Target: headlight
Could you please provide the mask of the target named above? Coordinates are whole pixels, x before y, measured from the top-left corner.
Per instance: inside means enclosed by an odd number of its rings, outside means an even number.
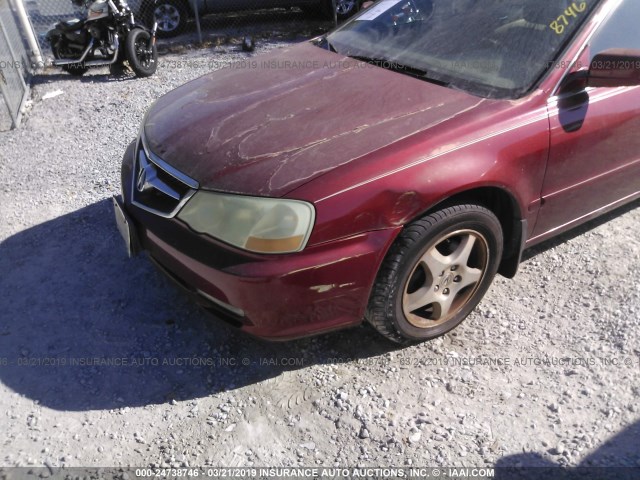
[[[261,253],[287,253],[301,251],[306,244],[314,223],[315,211],[312,205],[303,201],[241,196],[198,191],[187,203],[179,213],[178,218],[185,222],[195,231],[206,234],[243,249]]]

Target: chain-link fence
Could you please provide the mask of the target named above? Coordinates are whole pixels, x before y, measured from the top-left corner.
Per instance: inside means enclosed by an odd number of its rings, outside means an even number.
[[[0,131],[18,126],[21,118],[21,110],[29,91],[29,79],[36,62],[39,60],[36,52],[32,52],[25,34],[29,32],[30,27],[22,4],[16,3],[22,0],[0,0]]]
[[[258,33],[273,24],[289,23],[293,29],[304,23],[319,21],[332,22],[334,0],[143,0],[130,0],[130,4],[137,6],[143,18],[150,23],[157,20],[159,37],[170,37],[193,30],[206,33],[212,31],[216,33],[225,32],[237,33],[248,32]],[[358,0],[336,0],[338,4],[338,13],[341,18],[356,12],[359,6]]]
[[[240,37],[244,35],[263,37],[274,31],[281,33],[288,29],[294,31],[311,28],[315,31],[327,30],[333,26],[333,4],[337,1],[338,18],[345,17],[355,12],[360,4],[360,0],[127,0],[137,21],[150,27],[156,20],[158,24],[157,34],[160,39],[169,39],[180,36],[176,41],[181,42],[205,41],[225,37]],[[85,8],[74,6],[70,0],[19,0],[24,2],[28,15],[39,40],[42,53],[51,59],[50,48],[46,40],[46,33],[57,21],[76,17],[81,18],[87,14]]]
[[[30,20],[44,53],[48,50],[44,47],[48,47],[45,37],[46,33],[56,22],[83,15],[80,9],[76,8],[70,0],[22,0],[29,15]]]
[[[151,26],[156,21],[158,25],[158,36],[161,40],[176,38],[170,42],[194,42],[219,44],[248,36],[256,38],[277,38],[288,34],[308,36],[319,34],[333,27],[337,20],[350,16],[360,8],[362,0],[127,0],[138,22]],[[86,17],[86,8],[95,0],[87,0],[85,7],[78,7],[70,0],[0,0],[0,82],[2,93],[0,97],[0,129],[18,125],[20,118],[20,110],[28,94],[29,75],[34,72],[34,67],[46,65],[52,60],[51,50],[45,35],[57,21]]]

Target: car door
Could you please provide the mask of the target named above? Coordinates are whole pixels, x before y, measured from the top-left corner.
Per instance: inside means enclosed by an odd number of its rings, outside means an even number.
[[[295,4],[292,0],[204,0],[207,12],[221,12],[234,11],[255,10],[285,6],[289,6]]]
[[[577,223],[606,206],[612,206],[640,192],[640,87],[620,87],[616,88],[589,88],[564,98],[549,100],[550,128],[550,153],[542,191],[542,204],[534,232],[534,238]],[[588,64],[596,54],[611,48],[626,48],[640,50],[640,30],[637,26],[637,20],[640,16],[640,0],[624,0],[621,4],[605,19],[587,45],[579,62]]]

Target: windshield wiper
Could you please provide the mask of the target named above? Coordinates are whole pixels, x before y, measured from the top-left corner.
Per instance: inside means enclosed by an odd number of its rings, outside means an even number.
[[[349,57],[390,70],[406,74],[420,78],[424,78],[427,77],[427,71],[422,69],[398,63],[398,62],[388,59],[354,55],[349,55]]]
[[[448,82],[429,76],[427,71],[419,68],[398,63],[392,60],[379,58],[355,55],[347,55],[351,58],[362,61],[393,71],[405,74],[428,82],[447,87],[451,85]]]
[[[321,48],[326,49],[332,52],[337,53],[337,51],[329,41],[326,35],[318,39],[315,43],[315,45]]]

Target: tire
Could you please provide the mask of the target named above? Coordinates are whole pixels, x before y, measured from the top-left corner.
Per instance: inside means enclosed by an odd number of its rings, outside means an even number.
[[[339,20],[345,20],[355,14],[360,8],[360,0],[335,0],[336,4],[336,13]],[[333,20],[333,0],[325,0],[325,9],[326,13],[330,20]]]
[[[188,11],[184,3],[179,0],[158,0],[149,9],[147,15],[150,28],[156,20],[158,23],[157,36],[161,38],[166,38],[173,37],[181,33],[185,30],[188,17]]]
[[[435,338],[444,334],[459,325],[473,310],[485,294],[495,275],[502,257],[503,237],[500,222],[491,211],[482,206],[466,204],[449,207],[428,215],[405,228],[390,249],[378,273],[370,298],[366,314],[367,321],[382,335],[399,344],[408,344]]]
[[[359,0],[335,0],[336,4],[336,16],[339,21],[349,18],[357,12],[362,2]],[[333,0],[323,0],[321,4],[315,8],[322,18],[333,21],[334,18],[333,13]],[[309,9],[313,7],[305,7]]]
[[[138,77],[147,77],[153,75],[157,69],[158,57],[157,49],[155,45],[148,47],[152,35],[148,32],[139,28],[135,28],[128,33],[126,40],[126,57],[131,68]]]
[[[79,77],[83,75],[88,71],[88,67],[85,66],[79,63],[75,64],[65,65],[60,66],[64,71],[74,76],[78,76]],[[65,51],[63,46],[61,46],[61,40],[56,41],[52,39],[51,44],[52,53],[55,59],[62,59],[69,58],[69,55]]]
[[[338,20],[344,20],[350,17],[356,13],[359,9],[360,4],[359,0],[336,0],[336,11]]]

